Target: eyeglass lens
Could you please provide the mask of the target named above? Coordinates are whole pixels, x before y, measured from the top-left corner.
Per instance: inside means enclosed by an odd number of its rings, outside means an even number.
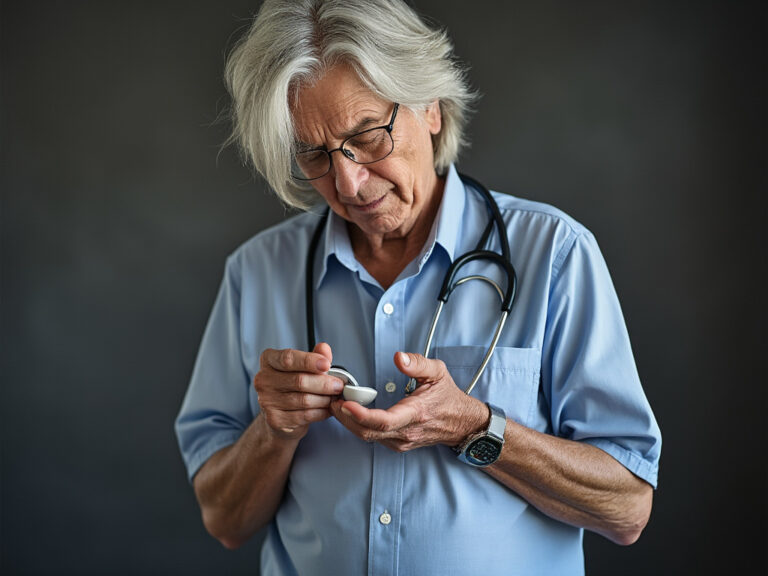
[[[391,135],[387,127],[373,129],[354,135],[346,140],[339,149],[347,158],[359,164],[367,164],[381,160],[392,152],[394,145]],[[292,164],[292,176],[301,179],[312,179],[324,176],[331,168],[331,152],[321,149],[315,149],[297,153]]]
[[[368,129],[353,135],[344,140],[339,148],[333,150],[315,149],[297,152],[292,160],[291,173],[294,178],[300,180],[310,180],[322,177],[330,171],[332,161],[331,154],[339,150],[349,159],[358,164],[368,164],[379,161],[387,157],[394,150],[394,143],[391,133],[398,106],[396,103],[389,125]]]

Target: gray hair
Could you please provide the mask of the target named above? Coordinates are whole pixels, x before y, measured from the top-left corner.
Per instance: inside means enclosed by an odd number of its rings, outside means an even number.
[[[305,209],[317,203],[321,197],[308,185],[301,185],[290,177],[291,157],[295,150],[294,126],[290,108],[290,99],[302,83],[310,84],[333,66],[342,62],[352,66],[362,81],[375,95],[415,111],[424,109],[435,100],[439,101],[442,117],[441,132],[433,137],[435,171],[443,174],[455,159],[464,143],[464,130],[470,105],[476,96],[468,87],[464,71],[453,58],[452,44],[444,30],[430,27],[402,0],[265,0],[247,34],[237,42],[228,59],[225,76],[232,99],[231,111],[233,130],[227,143],[237,142],[243,155],[266,180],[281,200],[290,206]]]

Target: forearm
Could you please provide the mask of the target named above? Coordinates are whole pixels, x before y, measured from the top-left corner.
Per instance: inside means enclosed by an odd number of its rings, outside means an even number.
[[[299,440],[276,436],[266,423],[265,419],[261,413],[236,443],[215,453],[194,477],[194,486],[206,529],[228,548],[237,548],[274,517],[281,500],[294,454]]]
[[[630,544],[638,538],[649,517],[652,500],[652,486],[633,474],[607,453],[589,444],[568,440],[537,432],[507,418],[504,447],[499,460],[484,470],[547,515],[560,521],[594,531],[619,544]],[[340,422],[360,438],[369,442],[379,442],[394,450],[403,452],[437,444],[455,446],[488,425],[489,412],[485,405],[458,389],[443,363],[417,354],[397,353],[394,358],[397,368],[407,376],[416,378],[419,383],[416,391],[387,410],[368,409],[351,402],[334,402],[330,408]]]
[[[619,544],[631,544],[638,538],[650,515],[653,489],[649,484],[635,476],[608,454],[593,446],[540,433],[508,420],[505,435],[505,445],[500,459],[486,470],[489,474],[520,495],[542,512],[560,521],[596,532]]]

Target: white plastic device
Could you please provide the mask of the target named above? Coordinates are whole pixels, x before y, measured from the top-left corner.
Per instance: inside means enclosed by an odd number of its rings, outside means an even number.
[[[377,391],[373,388],[359,386],[352,374],[345,369],[339,366],[333,366],[326,374],[339,378],[344,384],[342,395],[345,400],[354,401],[364,406],[370,404],[377,397]]]

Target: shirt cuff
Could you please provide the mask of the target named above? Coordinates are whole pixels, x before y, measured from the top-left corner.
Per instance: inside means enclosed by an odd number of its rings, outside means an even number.
[[[221,433],[216,435],[203,446],[190,456],[186,463],[187,465],[188,479],[191,483],[195,475],[207,460],[214,454],[220,450],[235,443],[243,433],[239,431],[230,431]]]
[[[658,464],[653,464],[644,459],[636,453],[629,450],[609,440],[602,438],[593,438],[582,440],[606,452],[614,458],[626,468],[634,474],[647,482],[655,489],[657,488],[658,474]]]

